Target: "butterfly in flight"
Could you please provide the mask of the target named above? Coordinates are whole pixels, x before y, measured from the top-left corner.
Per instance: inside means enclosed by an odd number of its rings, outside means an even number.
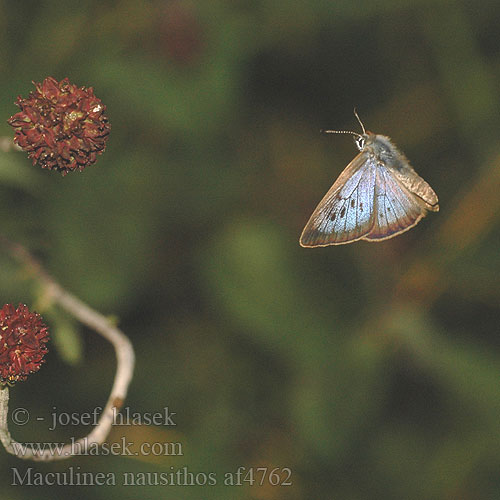
[[[344,244],[360,240],[375,242],[392,238],[412,228],[426,215],[427,211],[439,211],[438,197],[431,187],[413,169],[406,158],[387,137],[366,130],[355,109],[355,115],[362,128],[362,134],[350,131],[325,130],[324,133],[353,134],[359,152],[343,171],[313,212],[300,237],[300,245],[304,247],[317,247]]]

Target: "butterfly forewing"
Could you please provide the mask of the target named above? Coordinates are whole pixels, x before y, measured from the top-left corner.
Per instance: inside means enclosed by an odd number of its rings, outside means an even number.
[[[301,245],[307,247],[322,246],[345,243],[359,239],[369,232],[373,223],[373,209],[375,182],[375,164],[366,154],[360,152],[342,173],[315,210],[304,229],[300,239]]]

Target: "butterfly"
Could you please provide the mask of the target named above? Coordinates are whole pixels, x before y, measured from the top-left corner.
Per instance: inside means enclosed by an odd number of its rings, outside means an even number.
[[[362,134],[350,131],[325,130],[324,133],[353,134],[359,152],[343,171],[313,212],[300,237],[300,245],[304,247],[317,247],[344,244],[360,240],[376,242],[394,237],[412,228],[430,211],[438,212],[439,208],[437,195],[426,181],[421,178],[410,165],[406,157],[398,150],[389,137],[366,131],[355,109],[355,115],[362,128]]]

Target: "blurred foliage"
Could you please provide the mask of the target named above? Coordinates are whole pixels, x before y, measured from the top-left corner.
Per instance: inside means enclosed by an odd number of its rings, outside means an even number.
[[[49,75],[91,87],[106,105],[112,128],[108,149],[94,167],[65,177],[33,167],[21,152],[0,153],[0,205],[3,233],[33,249],[63,286],[103,313],[116,315],[137,349],[137,368],[126,405],[134,412],[155,412],[167,406],[176,414],[177,427],[137,426],[116,428],[111,439],[138,442],[182,442],[183,457],[85,457],[45,464],[31,464],[1,453],[3,497],[14,499],[32,498],[32,488],[12,485],[12,469],[55,472],[78,466],[83,471],[116,473],[117,487],[37,487],[36,498],[138,498],[200,499],[483,499],[500,497],[500,396],[499,287],[500,143],[498,136],[500,62],[498,1],[290,0],[285,2],[232,0],[87,1],[76,3],[1,0],[0,5],[0,136],[13,134],[5,120],[16,111],[13,100]],[[369,129],[391,136],[439,195],[441,209],[406,234],[379,244],[364,243],[310,250],[299,248],[298,237],[312,210],[356,151],[347,137],[321,137],[320,128],[355,129],[354,106]],[[51,412],[87,412],[104,403],[111,386],[115,363],[111,346],[56,310],[47,310],[54,346],[41,372],[12,391],[11,408],[28,407],[33,417],[27,426],[10,428],[16,440],[60,441],[89,431],[84,426],[48,430]],[[166,472],[184,467],[194,472],[217,472],[218,486],[192,487],[155,486],[128,488],[121,483],[121,472]],[[44,304],[32,279],[3,253],[0,260],[2,302]],[[293,486],[222,486],[223,474],[241,467],[291,468]]]

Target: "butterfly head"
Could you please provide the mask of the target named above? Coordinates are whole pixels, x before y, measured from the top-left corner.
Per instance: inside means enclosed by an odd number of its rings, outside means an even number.
[[[363,135],[357,134],[356,134],[354,138],[354,141],[359,151],[363,151],[365,147],[367,140],[368,139],[367,134],[361,134]]]
[[[367,131],[362,134],[357,134],[353,132],[352,133],[354,136],[354,141],[356,146],[360,152],[365,150],[366,147],[371,145],[375,140],[377,135],[369,131]]]

